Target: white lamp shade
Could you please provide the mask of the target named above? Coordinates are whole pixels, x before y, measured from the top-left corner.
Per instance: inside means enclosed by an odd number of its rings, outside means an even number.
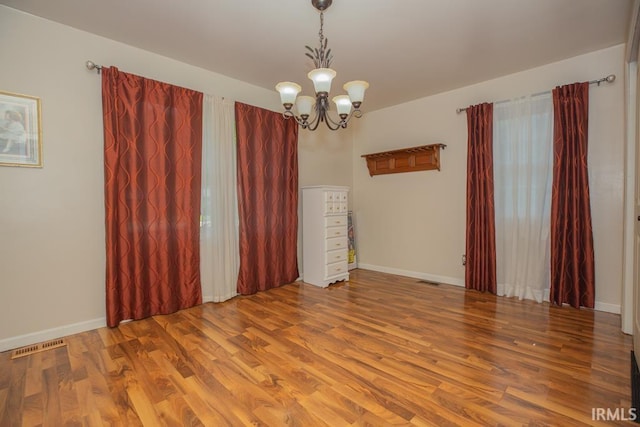
[[[338,95],[340,96],[335,96],[332,100],[336,105],[338,114],[349,114],[352,106],[349,96],[345,95]]]
[[[316,93],[323,92],[330,92],[331,85],[332,79],[336,76],[336,72],[329,68],[319,68],[315,69],[308,73],[308,78],[312,80],[314,85],[315,91]]]
[[[308,96],[299,96],[296,101],[296,105],[299,115],[310,115],[312,107],[315,103],[315,98]]]
[[[365,81],[356,80],[358,81],[352,81],[347,83],[342,87],[346,90],[349,95],[351,102],[363,102],[365,90],[369,87],[369,83]]]
[[[294,104],[297,94],[302,90],[301,86],[295,83],[291,82],[281,82],[276,85],[276,89],[280,94],[282,104]]]

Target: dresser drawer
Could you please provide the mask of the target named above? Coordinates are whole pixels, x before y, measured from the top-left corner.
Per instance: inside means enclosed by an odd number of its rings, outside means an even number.
[[[328,192],[324,192],[324,200],[327,202],[339,202],[341,201],[346,202],[348,199],[348,195],[346,191],[326,191]]]
[[[346,226],[348,222],[347,217],[348,216],[339,215],[341,216],[334,216],[325,218],[325,226],[327,227],[342,226]]]
[[[325,214],[344,214],[348,213],[348,206],[346,202],[334,202],[336,203],[327,202],[325,205]]]
[[[326,266],[326,277],[330,277],[346,273],[348,272],[348,265],[346,261],[342,261],[344,262],[341,262],[330,264]]]
[[[332,214],[339,213],[339,205],[338,203],[328,202],[325,205],[325,214]]]
[[[342,237],[347,235],[347,227],[345,226],[340,226],[336,227],[327,227],[325,231],[325,237],[327,238],[331,238]]]
[[[348,247],[347,244],[347,238],[345,237],[339,237],[337,238],[332,238],[326,239],[326,251],[329,251],[339,249],[345,249]]]
[[[334,250],[326,252],[326,264],[329,264],[347,260],[348,251],[346,251],[343,249],[337,249],[339,250]]]

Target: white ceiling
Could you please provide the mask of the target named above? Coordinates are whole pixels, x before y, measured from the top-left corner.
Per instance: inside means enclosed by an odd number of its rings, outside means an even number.
[[[325,14],[324,32],[334,56],[332,67],[338,72],[332,92],[337,93],[344,82],[357,79],[368,80],[371,86],[366,95],[363,111],[371,111],[626,42],[633,0],[335,0]],[[304,92],[311,95],[312,87],[305,74],[314,67],[305,55],[304,45],[318,45],[319,14],[307,0],[0,0],[1,4],[169,57],[272,90],[277,82],[287,80],[302,83]]]

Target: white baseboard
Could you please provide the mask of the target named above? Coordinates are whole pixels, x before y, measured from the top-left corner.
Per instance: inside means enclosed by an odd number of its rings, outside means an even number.
[[[444,276],[435,275],[427,273],[404,270],[390,267],[359,263],[357,268],[382,272],[431,281],[438,283],[447,284],[464,287],[464,279],[455,278]],[[620,305],[598,302],[596,301],[594,310],[616,314],[621,314],[621,309]],[[546,300],[548,302],[548,295]]]
[[[410,271],[390,267],[367,264],[359,262],[358,264],[358,268],[382,272],[420,279],[443,284],[447,284],[464,287],[464,279],[456,278],[445,276],[435,275],[427,273]]]
[[[106,326],[106,318],[100,318],[98,319],[90,320],[62,326],[45,330],[0,340],[0,352],[14,349],[42,342],[96,329]],[[224,300],[215,301],[213,296],[203,296],[203,302],[219,302]],[[232,298],[239,294],[234,294],[223,300]]]
[[[74,334],[88,331],[106,326],[106,317],[67,325],[59,327],[0,340],[0,352],[14,349]],[[462,279],[405,270],[382,266],[359,263],[358,268],[415,278],[443,284],[448,284],[456,286],[464,287],[464,280]],[[616,314],[621,314],[621,309],[620,305],[599,302],[595,302],[595,310],[605,312]],[[213,302],[213,296],[205,296],[202,302]]]
[[[619,305],[604,303],[596,301],[595,304],[594,310],[616,314],[621,314],[621,306]]]
[[[76,323],[54,328],[18,336],[0,340],[0,352],[14,349],[42,342],[51,340],[78,333],[100,328],[106,326],[106,317],[92,320]]]

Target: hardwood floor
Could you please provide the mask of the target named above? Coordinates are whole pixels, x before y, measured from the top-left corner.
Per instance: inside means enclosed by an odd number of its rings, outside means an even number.
[[[71,425],[147,425],[262,426],[446,425],[551,425],[558,426],[595,425],[592,408],[608,408],[620,415],[630,407],[629,363],[632,338],[621,333],[619,315],[557,307],[467,291],[456,286],[420,284],[414,279],[355,269],[350,281],[323,289],[299,283],[217,304],[210,303],[171,315],[127,323],[113,329],[104,328],[67,337],[68,346],[10,361],[10,352],[0,353],[0,426]]]

